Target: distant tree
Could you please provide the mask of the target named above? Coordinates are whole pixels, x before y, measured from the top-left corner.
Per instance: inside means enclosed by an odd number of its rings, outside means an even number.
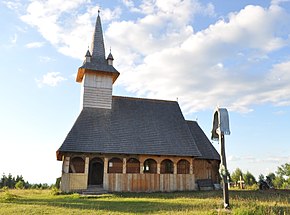
[[[276,177],[277,176],[273,173],[270,173],[266,176],[271,179],[272,182]]]
[[[259,182],[263,181],[264,179],[265,181],[265,178],[263,174],[260,174],[258,178]]]
[[[233,182],[237,183],[240,179],[241,176],[243,179],[243,174],[241,170],[242,169],[237,168],[231,175],[231,178]]]
[[[0,188],[2,188],[6,186],[6,184],[7,178],[5,174],[3,172],[3,174],[0,181]]]
[[[290,163],[285,163],[285,164],[280,166],[276,172],[276,176],[273,182],[274,186],[277,188],[290,189]]]
[[[254,176],[248,171],[244,174],[243,173],[243,178],[245,182],[246,185],[251,186],[257,183],[257,182]]]
[[[282,188],[283,184],[285,181],[285,179],[284,178],[280,176],[276,176],[274,180],[272,180],[273,186],[278,189],[281,188]]]
[[[19,176],[18,174],[15,179],[16,184],[18,181],[23,181],[24,182],[23,176],[21,175]]]
[[[39,189],[38,184],[32,184],[30,188],[33,189],[38,189],[38,187]]]
[[[14,178],[10,172],[7,177],[4,172],[0,180],[0,189],[4,187],[11,189],[17,188],[18,189],[30,189],[28,188],[37,189],[49,189],[51,186],[46,183],[40,184],[42,183],[36,184],[30,184],[27,180],[26,183],[22,175],[18,175],[15,177]]]
[[[280,166],[282,167],[278,167],[278,170],[276,172],[277,175],[287,177],[285,178],[289,178],[290,176],[290,163],[286,163],[283,165]]]
[[[48,189],[49,187],[50,186],[46,183],[43,183],[41,187],[41,189]]]
[[[6,186],[11,189],[13,189],[15,186],[15,179],[16,178],[12,177],[11,173],[9,173],[7,178],[7,182]]]
[[[24,187],[24,182],[21,180],[19,181],[15,184],[15,188],[18,189],[23,189]]]

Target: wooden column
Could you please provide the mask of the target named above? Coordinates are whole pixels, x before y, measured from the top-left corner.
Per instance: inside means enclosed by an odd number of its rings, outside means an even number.
[[[126,174],[126,158],[123,158],[123,169],[122,173],[125,174]]]
[[[108,158],[106,157],[104,157],[104,170],[103,183],[103,187],[106,191],[107,190],[109,189],[108,180]]]
[[[140,174],[144,174],[144,163],[142,162],[140,162]]]
[[[83,173],[88,174],[89,172],[89,157],[86,157],[85,160],[85,172]]]
[[[193,174],[193,159],[190,159],[190,170],[189,168],[190,174]]]
[[[70,161],[70,157],[65,157],[63,163],[63,173],[69,173],[69,167]]]
[[[177,163],[175,162],[172,164],[174,165],[173,174],[177,174]]]
[[[160,174],[160,167],[161,165],[159,160],[157,163],[157,174]]]

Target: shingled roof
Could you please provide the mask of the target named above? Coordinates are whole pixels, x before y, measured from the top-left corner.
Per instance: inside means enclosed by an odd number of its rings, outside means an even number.
[[[212,159],[220,159],[215,155],[217,153],[205,135],[199,127],[197,123],[187,122],[184,118],[177,102],[147,99],[132,98],[113,96],[112,105],[112,109],[90,108],[84,108],[77,119],[62,145],[57,152],[60,155],[69,152],[98,153],[142,154],[151,155],[188,156]]]
[[[188,126],[192,135],[199,150],[202,155],[203,156],[199,158],[206,159],[211,159],[220,160],[220,156],[207,137],[196,121],[187,121]]]

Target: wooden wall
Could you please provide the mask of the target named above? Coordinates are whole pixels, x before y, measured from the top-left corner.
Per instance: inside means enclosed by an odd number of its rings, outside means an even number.
[[[197,160],[193,160],[193,171],[196,177],[196,180],[201,179],[213,179],[211,180],[215,183],[219,183],[219,171],[218,173],[219,167],[219,161],[213,160],[203,160],[195,159]]]
[[[87,107],[104,108],[111,109],[112,99],[112,81],[113,81],[111,76],[92,73],[86,73],[83,80],[82,85],[81,100],[81,104],[83,107]]]
[[[105,174],[105,179],[109,183],[103,188],[111,192],[155,192],[159,191],[163,192],[180,191],[192,190],[196,190],[195,179],[194,174],[128,174],[113,173],[109,174]]]
[[[61,183],[61,190],[64,192],[71,192],[71,191],[87,189],[87,187],[88,175],[84,173],[64,173],[62,174]]]

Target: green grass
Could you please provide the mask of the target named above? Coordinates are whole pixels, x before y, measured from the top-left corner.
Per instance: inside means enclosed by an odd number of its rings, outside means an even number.
[[[223,210],[222,191],[200,192],[153,193],[141,193],[137,194],[129,193],[124,193],[106,194],[94,197],[84,197],[77,194],[63,195],[52,195],[51,190],[9,190],[0,192],[0,214],[94,214],[188,214],[267,214],[279,214],[283,215],[290,214],[290,191],[230,191],[230,198],[231,210]]]

